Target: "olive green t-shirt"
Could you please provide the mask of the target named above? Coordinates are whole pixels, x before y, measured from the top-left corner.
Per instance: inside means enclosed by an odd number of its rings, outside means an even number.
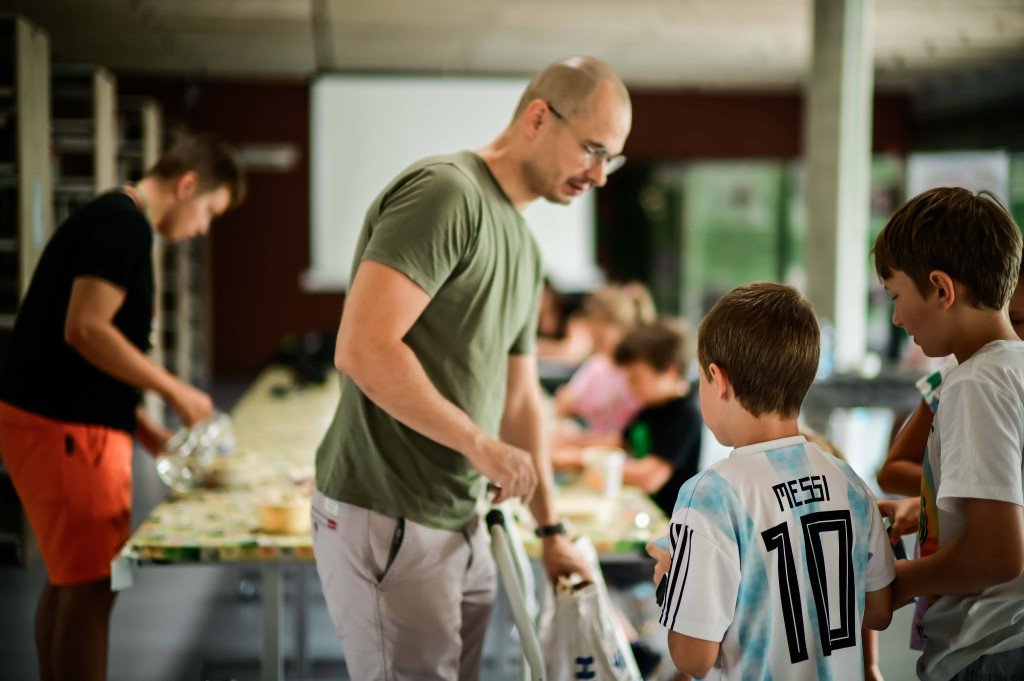
[[[431,300],[404,339],[439,392],[466,412],[485,432],[497,437],[504,409],[509,355],[533,353],[542,271],[540,252],[528,228],[479,155],[468,151],[424,159],[403,171],[371,204],[358,240],[350,280],[363,260],[378,262],[403,273],[430,295]],[[403,425],[371,401],[347,376],[343,376],[341,396],[335,417],[316,455],[316,487],[329,498],[440,529],[458,530],[470,521],[483,480],[464,456]]]

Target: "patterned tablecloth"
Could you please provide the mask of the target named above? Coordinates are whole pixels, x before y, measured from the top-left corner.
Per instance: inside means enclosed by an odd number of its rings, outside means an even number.
[[[273,367],[262,374],[238,404],[231,417],[239,454],[247,457],[247,484],[237,487],[201,490],[184,496],[170,497],[158,506],[132,536],[122,552],[124,559],[148,562],[204,562],[313,561],[312,541],[308,533],[290,535],[266,533],[260,529],[256,501],[268,495],[309,497],[312,490],[313,465],[316,449],[333,416],[339,393],[339,375],[333,372],[325,385],[293,389],[290,371]],[[614,504],[575,485],[560,490],[558,508],[567,518],[574,534],[588,534],[600,554],[636,554],[650,538],[666,534],[668,524],[659,509],[639,490],[625,489]],[[536,558],[541,547],[528,528],[528,513],[516,513],[522,519],[524,544],[528,554]]]

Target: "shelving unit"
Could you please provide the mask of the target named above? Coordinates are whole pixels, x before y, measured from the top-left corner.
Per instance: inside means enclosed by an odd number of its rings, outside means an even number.
[[[120,184],[136,182],[158,161],[163,145],[163,135],[162,110],[158,102],[150,98],[123,96],[118,98],[118,116],[117,172]],[[164,286],[163,263],[165,250],[174,246],[164,244],[160,239],[155,238],[153,255],[156,296],[154,314],[154,323],[150,356],[157,364],[164,365],[163,328],[167,324],[162,303]],[[162,425],[166,421],[164,403],[155,395],[147,392],[145,399],[147,414],[157,423]]]
[[[56,224],[61,224],[69,215],[89,202],[98,194],[118,185],[117,163],[116,78],[106,69],[92,65],[59,65],[52,70],[53,124],[53,144],[54,210]]]
[[[207,354],[208,322],[206,284],[208,280],[206,242],[200,238],[187,242],[171,245],[165,248],[163,257],[164,287],[162,302],[164,312],[163,341],[165,367],[183,380],[203,388],[209,385],[209,360]]]
[[[53,229],[51,172],[49,155],[50,143],[50,63],[49,38],[45,31],[20,16],[0,14],[0,361],[6,354],[18,307],[26,291],[38,259]],[[0,463],[0,555],[24,563],[36,551],[31,532],[9,478]]]

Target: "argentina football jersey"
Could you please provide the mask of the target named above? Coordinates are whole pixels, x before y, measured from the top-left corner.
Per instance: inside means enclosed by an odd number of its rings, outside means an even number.
[[[863,681],[861,626],[866,593],[887,587],[894,578],[893,556],[874,496],[849,466],[798,436],[734,449],[730,456],[688,481],[680,490],[670,526],[671,564],[660,622],[674,632],[709,641],[721,641],[720,654],[707,679],[752,680],[781,679]]]

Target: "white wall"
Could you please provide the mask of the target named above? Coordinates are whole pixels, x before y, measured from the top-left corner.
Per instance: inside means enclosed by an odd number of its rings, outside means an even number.
[[[354,246],[370,201],[404,168],[421,157],[483,147],[507,126],[527,80],[518,78],[471,78],[467,77],[326,75],[316,79],[311,88],[311,268],[303,280],[308,289],[341,290],[347,286]],[[590,289],[601,281],[595,262],[594,196],[589,192],[568,207],[537,201],[523,214],[540,244],[548,271],[558,287],[568,290]]]

